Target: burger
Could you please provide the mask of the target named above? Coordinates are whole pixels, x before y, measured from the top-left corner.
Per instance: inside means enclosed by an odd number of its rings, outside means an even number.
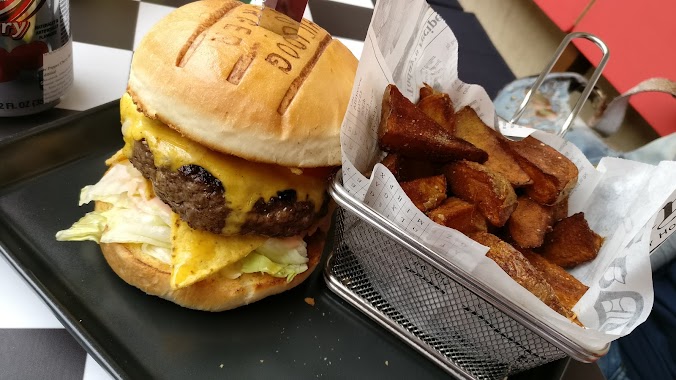
[[[214,311],[232,309],[293,288],[307,278],[320,261],[332,208],[327,193],[328,177],[340,163],[339,129],[350,97],[357,61],[348,49],[319,26],[306,19],[294,28],[293,21],[280,14],[276,17],[281,35],[258,26],[261,8],[229,0],[196,1],[175,10],[159,22],[144,37],[133,56],[127,90],[119,101],[124,147],[107,160],[108,169],[98,183],[81,189],[80,204],[95,202],[94,210],[55,237],[62,241],[94,240],[98,243],[109,266],[123,280],[149,294],[158,296],[189,308]]]

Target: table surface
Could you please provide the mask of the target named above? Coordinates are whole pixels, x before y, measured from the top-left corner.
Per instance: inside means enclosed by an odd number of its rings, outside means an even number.
[[[24,117],[0,119],[0,140],[15,136],[52,121],[83,111],[119,98],[125,90],[133,50],[150,26],[173,9],[188,1],[152,1],[110,0],[91,2],[84,0],[71,0],[71,18],[75,80],[73,87],[56,108],[40,114]],[[6,378],[105,379],[111,378],[78,344],[67,332],[44,303],[3,258],[0,262],[0,357],[0,379]],[[491,96],[514,78],[493,46],[474,15],[463,12],[455,0],[429,0],[452,27],[460,44],[459,75],[464,82],[482,84]],[[323,26],[359,57],[373,8],[372,0],[312,0],[304,16]],[[588,366],[572,363],[567,373],[585,373],[586,377],[601,378],[595,365]],[[560,363],[533,373],[540,378],[544,372],[555,369]]]

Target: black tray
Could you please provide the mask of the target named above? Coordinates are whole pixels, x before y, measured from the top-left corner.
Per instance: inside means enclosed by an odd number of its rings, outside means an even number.
[[[323,262],[305,283],[292,290],[234,310],[218,313],[193,311],[145,294],[121,281],[107,265],[96,244],[89,242],[58,242],[53,238],[56,232],[69,226],[92,207],[77,205],[80,189],[99,180],[106,168],[103,161],[122,146],[118,102],[112,102],[0,142],[0,251],[47,304],[66,328],[94,359],[115,378],[161,379],[208,378],[224,377],[229,378],[413,378],[418,379],[448,377],[445,372],[329,291],[322,277]],[[514,379],[560,379],[568,361],[562,360],[518,375]],[[315,305],[311,306],[304,301],[307,296],[315,299]]]
[[[342,301],[326,288],[319,267],[306,282],[293,290],[232,311],[213,313],[188,310],[158,298],[149,296],[120,280],[106,264],[97,245],[90,242],[58,242],[53,238],[56,232],[69,226],[92,207],[77,207],[78,194],[83,186],[95,183],[105,171],[104,160],[121,147],[119,104],[113,102],[2,142],[0,150],[0,248],[11,264],[39,294],[69,331],[99,364],[117,378],[262,378],[272,376],[286,378],[371,378],[375,377],[436,378],[446,376],[443,371]],[[313,307],[303,301],[305,297],[313,297],[316,303]]]

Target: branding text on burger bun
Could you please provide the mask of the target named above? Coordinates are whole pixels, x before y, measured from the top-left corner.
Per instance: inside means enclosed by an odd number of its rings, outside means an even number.
[[[305,20],[301,23],[297,35],[294,21],[283,15],[275,16],[275,20],[282,24],[281,29],[284,34],[283,38],[285,42],[279,42],[275,44],[277,52],[268,53],[264,60],[277,68],[284,73],[289,73],[293,68],[294,61],[301,58],[299,51],[311,49],[310,51],[321,51],[322,46],[329,42],[322,39],[317,41],[317,36],[321,30],[312,22]],[[235,17],[238,24],[227,23],[222,26],[223,32],[219,33],[213,40],[227,45],[236,46],[241,45],[243,36],[252,34],[253,28],[258,27],[258,22],[260,15],[260,9],[249,9],[242,10],[241,14]],[[191,54],[187,54],[179,62],[179,66],[184,67]],[[254,50],[253,55],[255,55],[256,46],[252,46],[252,50]],[[254,57],[249,57],[249,62]],[[248,60],[242,56],[242,59]]]

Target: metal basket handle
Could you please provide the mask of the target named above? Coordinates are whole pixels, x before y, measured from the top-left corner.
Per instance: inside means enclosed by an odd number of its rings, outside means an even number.
[[[574,39],[581,38],[586,39],[595,43],[604,54],[584,89],[580,97],[560,129],[556,134],[563,137],[581,110],[601,75],[610,56],[609,50],[606,44],[600,39],[592,34],[584,32],[575,32],[569,34],[564,38],[554,54],[550,62],[539,75],[526,94],[521,104],[509,121],[510,126],[516,124],[524,112],[531,100],[533,94],[537,92],[560,57],[565,49]],[[502,134],[500,128],[496,129]],[[510,137],[502,135],[510,140]]]

